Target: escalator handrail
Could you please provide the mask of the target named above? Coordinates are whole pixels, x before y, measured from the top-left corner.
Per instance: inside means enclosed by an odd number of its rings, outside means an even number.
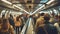
[[[29,19],[28,19],[21,32],[21,34],[25,34],[26,32],[26,30],[28,26]]]

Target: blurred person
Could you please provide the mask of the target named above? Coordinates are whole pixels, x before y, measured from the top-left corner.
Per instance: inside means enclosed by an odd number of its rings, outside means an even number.
[[[10,17],[8,18],[10,25],[12,25],[14,29],[15,26],[13,17],[10,13]]]
[[[58,23],[57,21],[54,25],[57,29],[58,30],[58,34],[60,34],[60,15],[58,15]]]
[[[54,17],[51,13],[50,15],[50,19],[49,21],[53,26],[55,22],[54,20]]]
[[[55,34],[58,32],[55,26],[54,26],[54,23],[48,21],[50,20],[50,15],[47,13],[44,15],[45,24],[50,27],[53,28],[54,31],[56,32]],[[52,20],[54,20],[53,18]],[[54,29],[55,29],[55,30]],[[53,33],[54,33],[54,32]]]
[[[54,17],[54,21],[55,23],[58,22],[58,15],[55,15]]]
[[[38,16],[39,15],[34,15],[36,14],[32,15],[32,19],[34,20],[34,26],[36,24],[36,20]]]
[[[46,24],[50,24],[49,19],[50,21],[50,15],[47,13],[44,14],[44,19]]]
[[[36,34],[45,34],[42,28],[42,26],[43,28],[45,24],[44,23],[44,18],[40,17],[41,18],[37,19],[36,26]]]
[[[21,31],[26,22],[25,21],[22,15],[19,15],[19,19],[21,20],[21,27],[20,25],[21,29]]]
[[[15,24],[16,30],[16,34],[20,34],[20,30],[21,26],[22,23],[20,18],[19,17],[18,15],[16,18]]]
[[[44,24],[44,18],[43,17],[39,17],[41,18],[37,19],[36,23],[36,27],[37,29],[40,25]]]
[[[1,25],[0,34],[14,34],[14,30],[12,26],[11,24],[10,26],[8,19],[4,18],[2,23],[4,24]]]
[[[43,17],[44,17],[45,13],[41,13],[40,16]]]
[[[36,34],[58,34],[57,29],[53,26],[49,25],[49,21],[48,23],[49,19],[49,17],[48,19],[46,15],[45,17],[39,17],[41,18],[37,19],[36,26]],[[47,24],[46,22],[47,20]]]
[[[26,24],[27,18],[27,14],[24,13],[23,15],[22,13],[22,17],[24,20]]]

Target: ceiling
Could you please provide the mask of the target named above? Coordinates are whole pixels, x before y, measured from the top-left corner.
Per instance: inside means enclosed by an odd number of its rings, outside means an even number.
[[[12,3],[17,5],[21,7],[22,8],[23,8],[28,11],[33,11],[40,7],[44,4],[45,4],[50,0],[8,0],[6,1],[12,2]]]
[[[40,11],[48,8],[51,7],[57,4],[58,3],[58,0],[6,0],[12,3],[12,5],[17,5],[19,7],[27,11],[28,12],[36,13],[37,11]],[[10,8],[13,8],[10,6]],[[17,10],[20,10],[16,8]],[[52,3],[51,1],[53,1]],[[51,3],[49,3],[50,1]],[[8,7],[9,5],[7,5]],[[44,7],[42,7],[43,5]],[[49,4],[48,4],[49,3]],[[2,4],[1,5],[2,5]],[[15,9],[15,8],[14,8]],[[40,9],[41,8],[41,9]]]

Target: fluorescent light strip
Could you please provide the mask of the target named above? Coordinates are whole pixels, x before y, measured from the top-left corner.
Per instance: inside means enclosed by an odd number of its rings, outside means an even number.
[[[16,5],[12,5],[24,11],[28,14],[31,14],[25,10],[21,8]]]
[[[43,6],[42,6],[32,13],[32,15],[45,6],[44,4]]]
[[[12,5],[12,3],[8,1],[4,0],[0,0],[8,4]]]
[[[56,0],[50,0],[50,1],[45,4],[50,4],[52,2]]]
[[[28,14],[31,14],[25,10],[21,8],[16,5],[14,5],[12,6],[14,6],[24,11]],[[8,2],[10,1],[4,0],[0,0],[8,4],[12,5],[12,4],[13,3]]]

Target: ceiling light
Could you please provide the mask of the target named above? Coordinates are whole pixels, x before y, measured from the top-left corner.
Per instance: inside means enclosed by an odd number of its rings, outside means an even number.
[[[4,0],[0,0],[8,4],[12,5],[12,3],[8,1]]]
[[[33,12],[32,14],[35,14],[38,10],[42,9],[45,5],[42,6]]]
[[[50,4],[52,2],[56,0],[50,0],[50,1],[45,4]]]
[[[15,7],[24,11],[28,14],[31,14],[25,10],[21,8],[16,5],[12,5]]]

